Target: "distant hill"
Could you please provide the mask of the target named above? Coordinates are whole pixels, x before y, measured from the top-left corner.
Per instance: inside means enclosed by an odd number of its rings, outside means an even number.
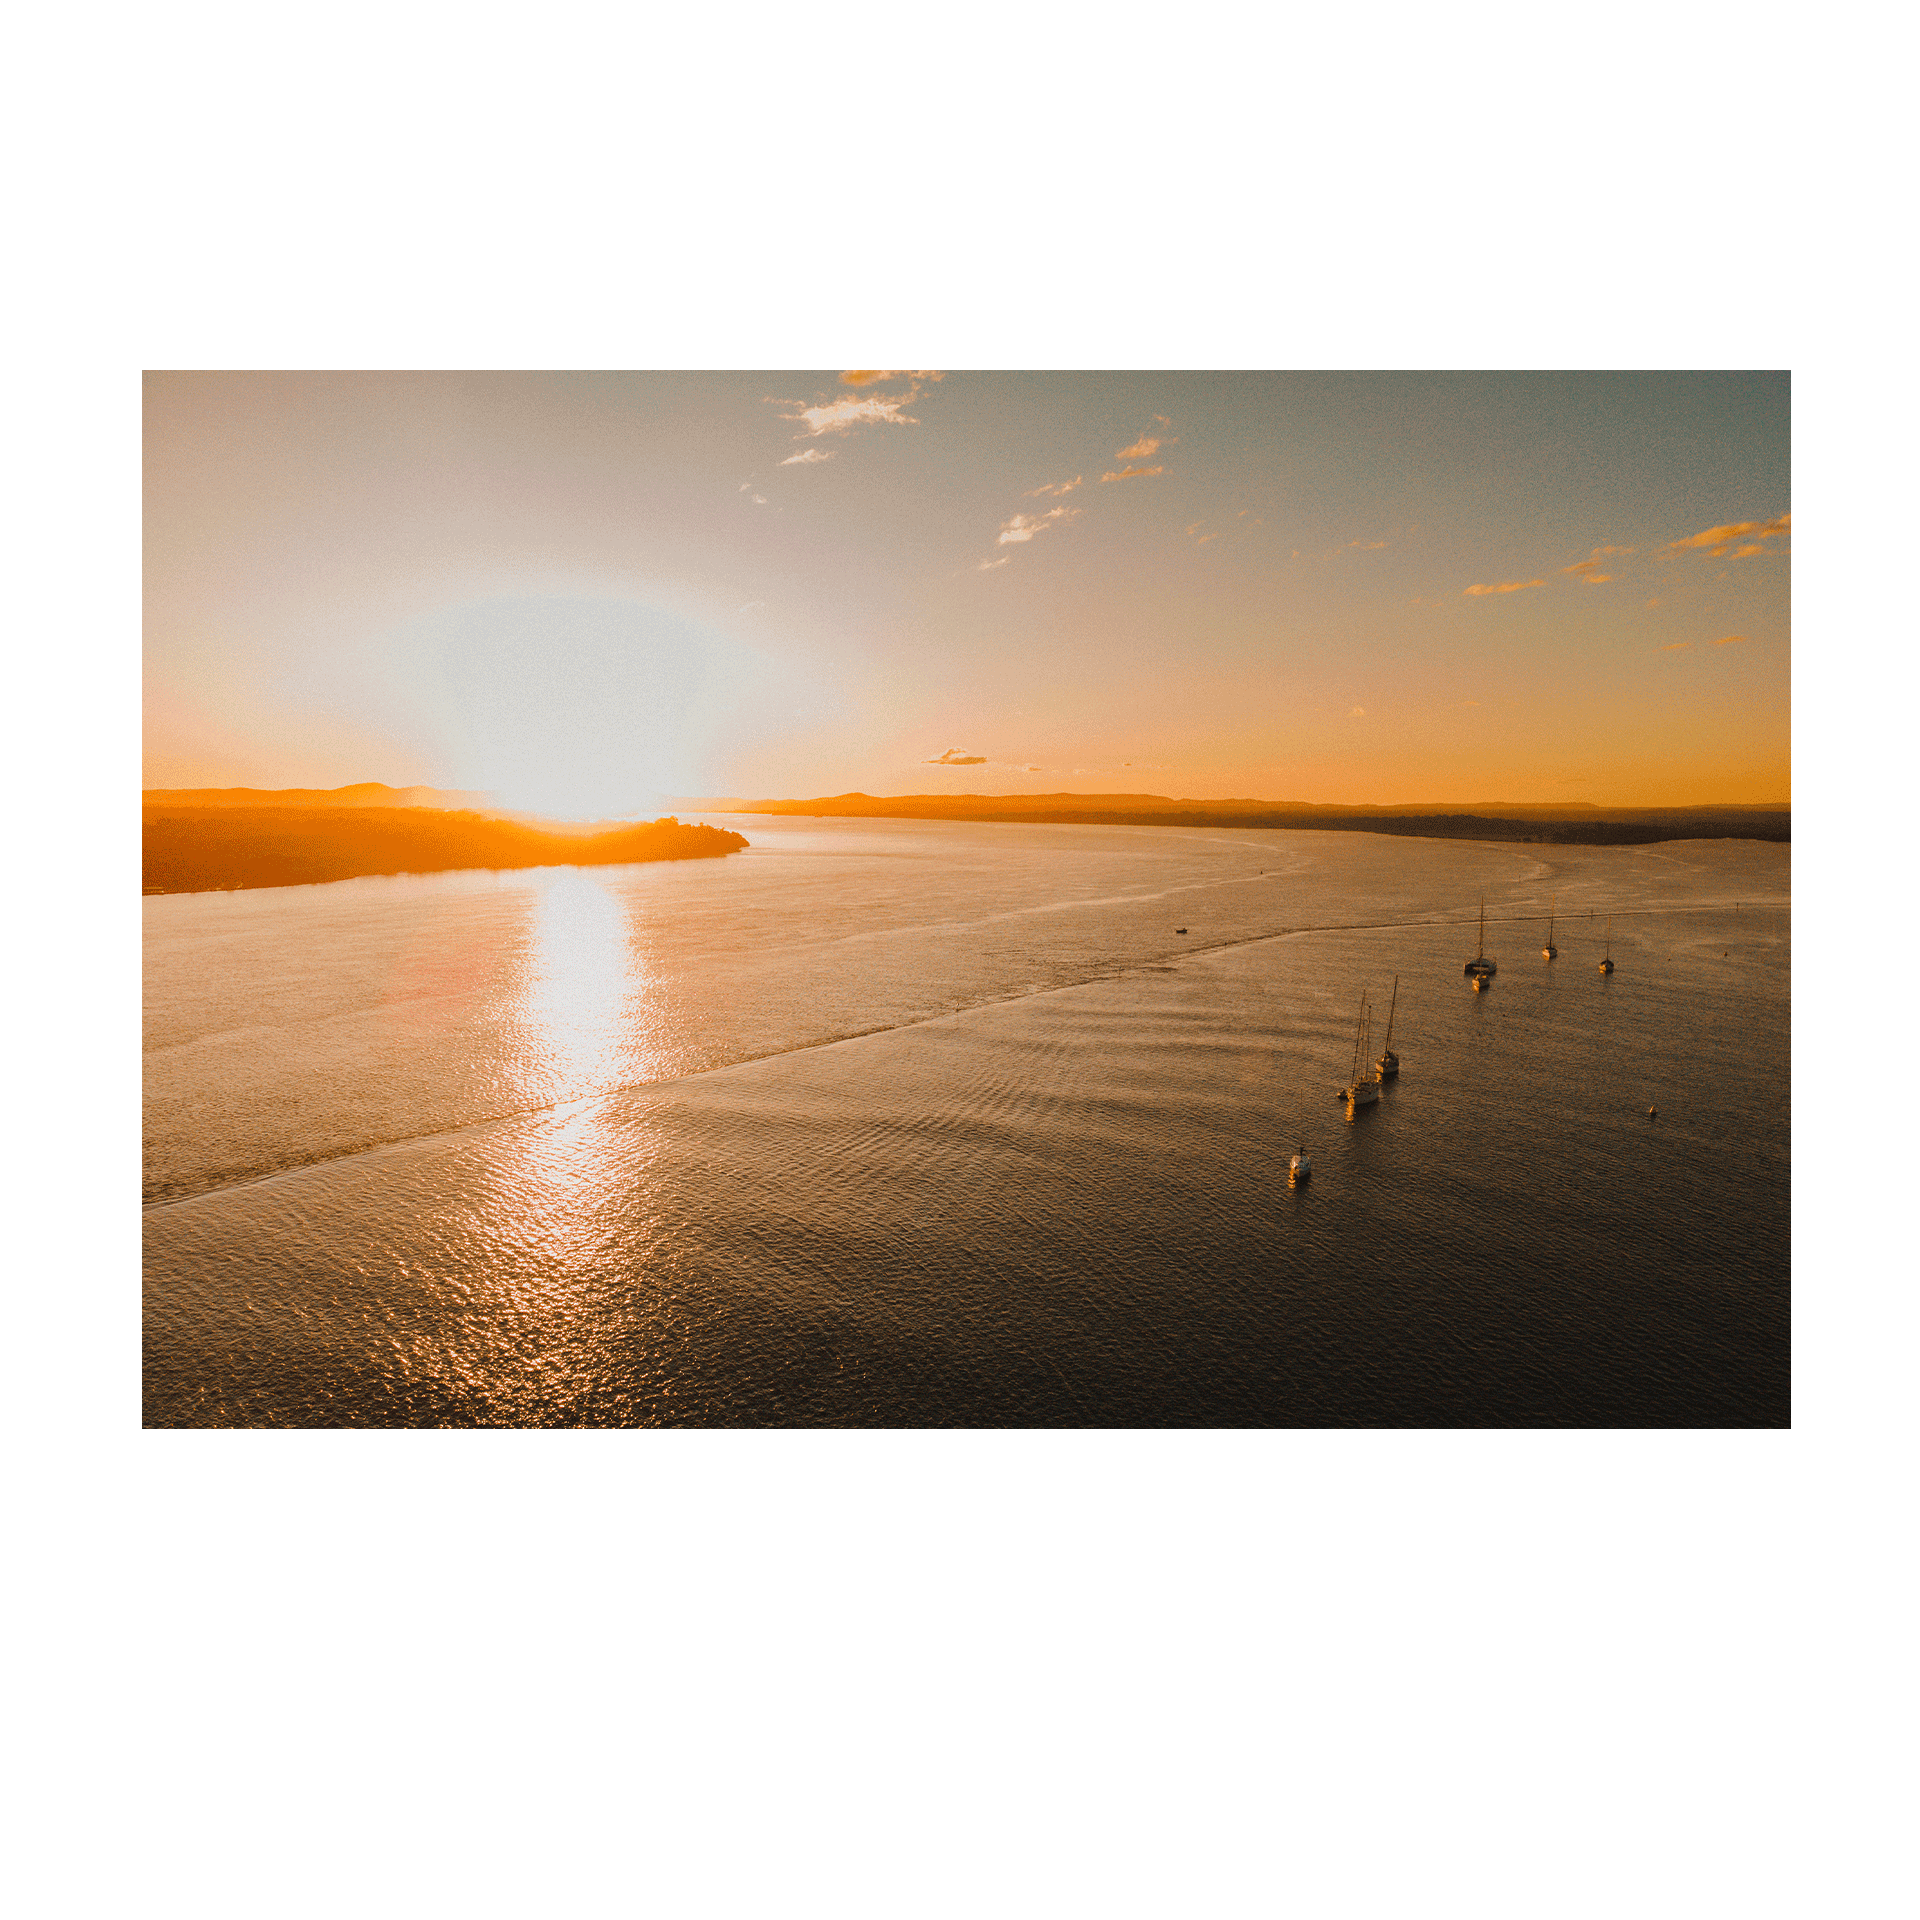
[[[1686,838],[1747,838],[1790,841],[1790,807],[1738,805],[1679,808],[1604,808],[1591,803],[1533,804],[1500,803],[1333,806],[1251,800],[1191,800],[1144,794],[952,795],[871,796],[858,792],[814,799],[735,802],[730,810],[741,813],[820,817],[871,817],[1019,823],[1267,828],[1303,830],[1352,830],[1425,837],[1561,844],[1638,844]]]
[[[295,789],[267,790],[242,787],[221,789],[149,789],[142,792],[143,806],[186,807],[425,808],[464,810],[487,809],[491,796],[485,793],[434,789],[422,786],[394,788],[375,781],[329,790]]]
[[[148,805],[143,808],[143,892],[160,893],[236,890],[329,882],[354,877],[471,869],[518,869],[555,865],[593,866],[725,856],[750,844],[738,833],[670,818],[600,830],[555,833],[471,811],[326,805],[314,807]]]

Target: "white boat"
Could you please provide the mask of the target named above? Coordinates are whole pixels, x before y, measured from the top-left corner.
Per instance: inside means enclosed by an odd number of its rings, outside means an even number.
[[[1475,958],[1466,962],[1463,971],[1465,975],[1478,981],[1491,978],[1497,971],[1497,963],[1485,956],[1484,945],[1485,921],[1485,904],[1483,895],[1480,912],[1479,931],[1479,950]]]
[[[1392,1051],[1391,1044],[1395,1011],[1397,1007],[1397,976],[1395,976],[1390,1009],[1389,1024],[1382,1056],[1374,1063],[1377,1078],[1383,1081],[1388,1078],[1397,1077],[1399,1066],[1398,1056]]]
[[[1610,975],[1614,970],[1614,964],[1610,956],[1611,933],[1611,916],[1610,916],[1607,929],[1606,950],[1606,956],[1599,965],[1599,971],[1604,975]]]
[[[1290,1159],[1288,1169],[1290,1185],[1297,1185],[1309,1179],[1311,1174],[1311,1163],[1304,1146],[1304,1088],[1301,1097],[1297,1137],[1301,1143]]]
[[[1369,1011],[1364,993],[1356,1028],[1356,1038],[1351,1079],[1343,1092],[1350,1118],[1359,1107],[1377,1103],[1380,1091],[1380,1081],[1377,1071],[1369,1065],[1362,1071],[1370,1036]]]
[[[1557,948],[1553,941],[1554,915],[1554,907],[1557,902],[1557,895],[1550,903],[1550,914],[1548,934],[1542,949],[1543,957],[1550,960],[1557,957]]]

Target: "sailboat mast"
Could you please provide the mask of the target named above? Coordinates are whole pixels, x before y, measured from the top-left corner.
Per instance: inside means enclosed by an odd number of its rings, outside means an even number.
[[[1389,1022],[1383,1052],[1390,1052],[1395,1009],[1397,1008],[1397,976],[1395,976],[1390,1008]]]

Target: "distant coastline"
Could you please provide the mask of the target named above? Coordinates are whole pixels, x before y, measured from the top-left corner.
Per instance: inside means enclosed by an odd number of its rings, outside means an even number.
[[[321,884],[350,878],[474,869],[510,870],[553,865],[594,866],[726,856],[750,844],[740,833],[666,817],[647,823],[540,828],[500,816],[420,804],[379,806],[356,798],[333,803],[328,796],[262,794],[232,804],[160,793],[143,795],[143,892],[150,895]]]
[[[732,800],[703,803],[713,811],[790,816],[928,819],[1000,823],[1346,830],[1422,837],[1543,844],[1600,845],[1645,844],[1671,840],[1735,838],[1790,842],[1790,806],[1750,805],[1656,808],[1603,808],[1584,803],[1553,805],[1320,806],[1251,800],[1195,801],[1152,795],[919,795],[880,797],[858,793],[799,800]]]

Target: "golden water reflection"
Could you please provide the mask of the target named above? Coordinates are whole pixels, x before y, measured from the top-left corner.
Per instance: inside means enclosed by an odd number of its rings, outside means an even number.
[[[536,904],[521,1024],[531,1095],[562,1100],[620,1084],[642,1071],[633,1039],[641,1029],[647,981],[623,904],[591,872],[569,867],[543,877]]]

